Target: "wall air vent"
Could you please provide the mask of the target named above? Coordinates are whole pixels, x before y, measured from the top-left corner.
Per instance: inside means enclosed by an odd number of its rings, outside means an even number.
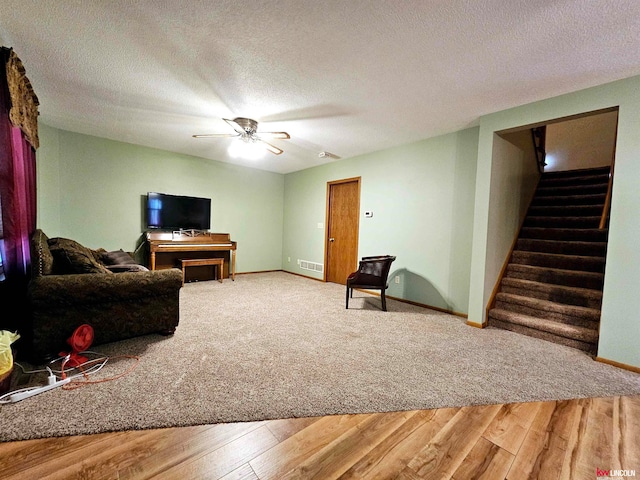
[[[323,271],[323,264],[319,263],[302,260],[300,260],[299,263],[301,269],[313,271],[322,273]]]

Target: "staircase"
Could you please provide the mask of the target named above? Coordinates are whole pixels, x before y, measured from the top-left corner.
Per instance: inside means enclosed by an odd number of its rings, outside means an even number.
[[[608,228],[598,229],[607,193],[610,167],[593,169],[543,173],[496,297],[494,306],[488,313],[489,325],[576,348],[595,355],[597,350]]]

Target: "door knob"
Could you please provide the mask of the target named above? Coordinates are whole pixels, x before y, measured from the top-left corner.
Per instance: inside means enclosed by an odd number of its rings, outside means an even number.
[[[332,237],[330,238],[329,239],[330,242],[334,242],[335,240],[336,239]]]

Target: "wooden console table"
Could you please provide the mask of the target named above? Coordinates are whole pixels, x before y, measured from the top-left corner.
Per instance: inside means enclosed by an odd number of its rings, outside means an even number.
[[[230,278],[235,281],[235,271],[237,242],[231,241],[229,233],[215,233],[191,231],[163,232],[152,231],[146,234],[149,247],[150,261],[149,269],[154,270],[181,267],[180,260],[216,258],[223,258],[223,267],[218,274],[220,278]]]

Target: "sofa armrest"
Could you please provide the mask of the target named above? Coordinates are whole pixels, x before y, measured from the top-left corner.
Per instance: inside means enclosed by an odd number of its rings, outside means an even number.
[[[177,269],[162,270],[143,272],[126,272],[114,274],[83,274],[45,275],[33,278],[29,284],[28,295],[32,308],[84,304],[96,304],[117,301],[127,301],[142,297],[161,296],[173,293],[179,290],[182,285],[182,272]]]

